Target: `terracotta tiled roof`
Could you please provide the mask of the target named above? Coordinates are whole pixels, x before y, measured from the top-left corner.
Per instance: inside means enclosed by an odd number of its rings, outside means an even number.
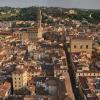
[[[10,87],[11,89],[11,84],[7,82],[5,82],[5,83],[0,85],[0,96],[3,97],[4,97],[7,91],[9,91]]]
[[[15,68],[17,69],[12,73],[15,74],[20,74],[24,73],[24,70],[19,68]]]

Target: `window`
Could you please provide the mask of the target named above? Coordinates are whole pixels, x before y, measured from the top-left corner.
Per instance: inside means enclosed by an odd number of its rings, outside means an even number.
[[[18,83],[21,84],[21,82]]]
[[[88,49],[88,45],[86,45],[86,49]]]
[[[18,86],[21,87],[21,85]]]
[[[76,48],[76,45],[74,45],[74,48]]]
[[[17,85],[14,86],[17,87]]]
[[[83,46],[81,44],[80,48],[81,50]]]

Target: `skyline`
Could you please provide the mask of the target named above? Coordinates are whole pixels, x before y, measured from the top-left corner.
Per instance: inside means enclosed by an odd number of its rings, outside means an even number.
[[[70,8],[77,8],[92,9],[100,9],[100,0],[62,0],[64,1],[60,0],[0,0],[0,7],[6,7],[4,6],[12,7],[16,7],[17,8],[18,7],[23,8],[23,7],[38,6],[42,6],[55,7]]]

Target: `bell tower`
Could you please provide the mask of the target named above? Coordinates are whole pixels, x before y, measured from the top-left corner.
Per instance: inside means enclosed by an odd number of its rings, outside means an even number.
[[[39,27],[41,27],[42,17],[41,12],[42,14],[40,6],[38,9],[37,20]]]
[[[37,22],[34,27],[34,31],[36,40],[38,40],[42,38],[42,34],[43,32],[42,23],[41,25],[42,21],[42,19],[41,10],[39,6],[37,13]]]

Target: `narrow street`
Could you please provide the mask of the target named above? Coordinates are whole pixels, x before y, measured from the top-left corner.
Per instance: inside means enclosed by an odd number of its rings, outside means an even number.
[[[64,75],[65,77],[65,83],[66,89],[68,94],[71,99],[71,100],[75,100],[75,97],[72,89],[70,77],[68,72]]]
[[[72,86],[72,87],[74,94],[76,100],[82,100],[82,98],[79,92],[78,88],[76,88],[76,86],[75,73],[73,67],[71,64],[70,56],[70,52],[68,52],[68,48],[66,44],[64,46],[64,50],[66,55],[68,66],[68,70],[71,82]]]

